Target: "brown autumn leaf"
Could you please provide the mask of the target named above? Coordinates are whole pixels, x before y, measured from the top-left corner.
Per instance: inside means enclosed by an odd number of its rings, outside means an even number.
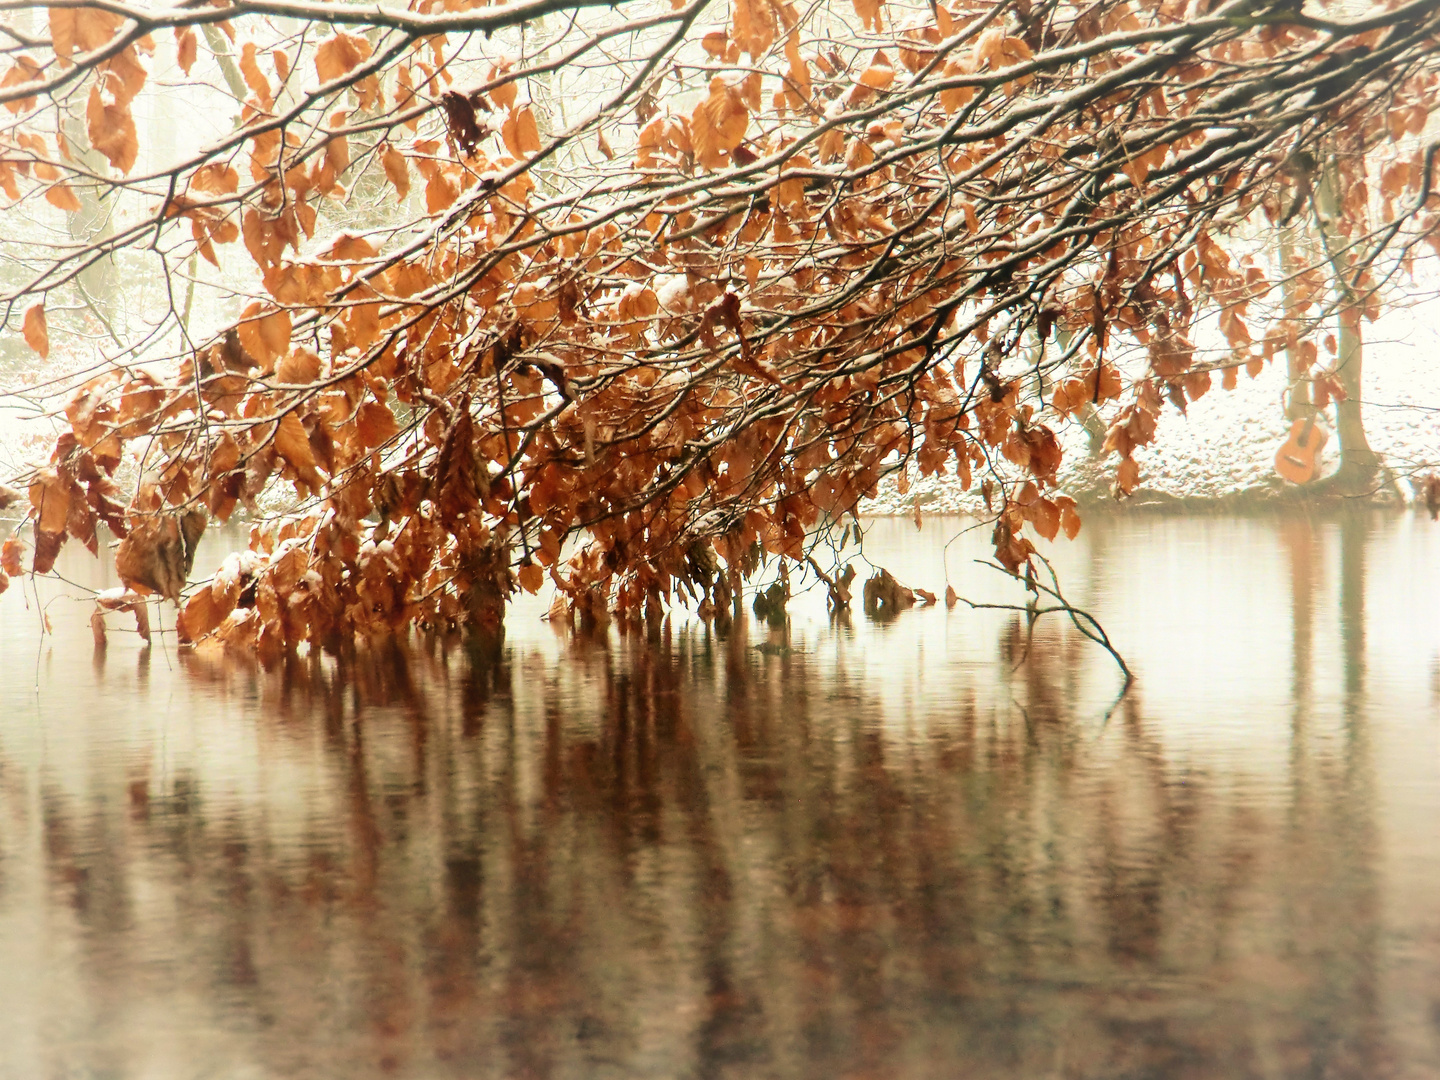
[[[39,64],[24,54],[16,57],[14,64],[0,82],[0,90],[38,81],[43,77],[43,71]],[[38,98],[33,95],[14,99],[6,103],[6,108],[13,114],[17,115],[35,108]]]
[[[538,592],[544,581],[544,573],[542,568],[538,563],[526,561],[517,571],[516,578],[522,588],[527,592],[533,594]]]
[[[882,22],[881,13],[883,6],[883,0],[853,0],[854,9],[861,19],[862,28],[880,31]]]
[[[359,408],[356,417],[356,428],[362,445],[368,448],[378,447],[398,433],[399,427],[393,412],[388,406],[375,402],[367,402]]]
[[[66,533],[41,532],[37,529],[34,534],[34,547],[32,559],[32,573],[45,574],[50,572],[66,539]]]
[[[408,166],[405,158],[394,146],[386,143],[381,153],[381,158],[383,169],[387,178],[395,188],[399,199],[403,201],[407,197],[410,185]]]
[[[58,209],[76,214],[82,210],[81,204],[67,183],[58,181],[49,186],[45,192],[45,200]]]
[[[321,360],[318,354],[302,347],[289,352],[280,362],[276,368],[275,376],[277,382],[283,385],[309,385],[319,377],[321,369]]]
[[[1038,534],[1048,541],[1053,541],[1057,535],[1061,524],[1061,512],[1052,500],[1043,497],[1037,499],[1025,508],[1026,516]]]
[[[292,320],[289,311],[285,309],[273,310],[261,315],[263,309],[259,302],[251,302],[242,316],[243,321],[238,328],[239,342],[247,354],[257,360],[262,368],[269,368],[289,351],[292,333]]]
[[[345,134],[333,134],[325,144],[325,165],[336,178],[342,175],[350,165],[350,154],[348,138]],[[337,132],[344,128],[348,118],[348,112],[341,110],[333,113],[330,118],[330,129]],[[328,193],[334,189],[327,187],[323,189]]]
[[[426,209],[429,214],[437,214],[449,208],[459,196],[459,188],[444,172],[436,171],[430,178],[426,186]]]
[[[359,263],[373,259],[379,254],[373,243],[366,238],[348,233],[341,233],[323,256],[328,261]]]
[[[27,345],[42,358],[48,358],[50,345],[44,303],[40,302],[29,307],[24,316],[22,333]]]
[[[883,90],[888,89],[895,79],[895,73],[893,65],[883,51],[877,51],[870,65],[861,74],[857,80],[859,84],[873,90]]]
[[[139,593],[154,592],[167,599],[178,601],[194,561],[195,551],[208,519],[204,511],[193,510],[183,514],[159,514],[138,521],[121,543],[116,553],[116,569],[122,584]]]
[[[121,173],[128,173],[134,165],[138,152],[138,140],[136,126],[128,104],[119,102],[111,93],[102,89],[107,80],[102,76],[91,88],[86,107],[87,134],[92,148],[99,152]]]
[[[195,642],[219,626],[236,606],[237,590],[218,588],[213,584],[197,590],[184,605],[177,618],[177,634],[181,642]]]
[[[318,471],[317,462],[309,437],[298,415],[292,411],[286,413],[277,425],[274,441],[275,448],[281,457],[294,469],[300,480],[318,494],[323,482]]]
[[[0,569],[11,576],[20,576],[23,572],[22,562],[24,551],[24,544],[17,534],[13,533],[0,546]]]
[[[257,101],[262,109],[267,111],[274,107],[273,93],[268,79],[260,69],[257,60],[258,45],[252,41],[247,41],[242,48],[239,68],[245,83],[255,95]]]
[[[532,109],[527,104],[514,112],[515,127],[515,137],[519,152],[518,156],[540,152],[542,146],[535,118]]]
[[[233,194],[238,190],[239,176],[236,170],[230,165],[212,162],[199,167],[190,178],[190,190],[214,196]]]
[[[1067,539],[1074,540],[1080,531],[1082,522],[1072,499],[1066,499],[1063,501],[1069,505],[1062,505],[1061,512],[1061,526],[1066,535]],[[1061,499],[1057,498],[1055,502],[1060,503]]]
[[[69,63],[74,53],[90,53],[109,42],[124,20],[120,15],[94,7],[50,7],[48,11],[52,45],[57,59]]]
[[[1138,463],[1132,458],[1128,457],[1122,460],[1117,471],[1117,478],[1116,483],[1119,493],[1126,495],[1131,494],[1139,484],[1139,470]]]
[[[690,117],[691,136],[698,159],[705,167],[714,169],[724,166],[727,154],[741,143],[750,120],[745,101],[737,89],[718,76],[711,80],[709,95],[696,106]]]
[[[489,132],[478,124],[475,105],[468,96],[453,90],[447,90],[441,97],[441,104],[445,113],[448,133],[454,142],[466,156],[474,154],[479,143]]]
[[[767,0],[736,0],[732,5],[733,16],[731,36],[738,48],[750,54],[752,58],[757,58],[768,49],[775,38],[777,27],[776,9],[778,5],[773,5]]]
[[[72,486],[54,467],[48,467],[37,471],[36,478],[30,483],[29,496],[35,518],[36,528],[40,533],[64,534],[69,514]]]
[[[507,111],[513,108],[517,98],[518,92],[517,84],[513,81],[505,81],[487,91],[490,97],[498,107]],[[511,69],[508,63],[501,66],[492,66],[487,77],[487,81],[492,81],[506,74]]]
[[[198,42],[194,29],[190,27],[179,28],[175,29],[176,41],[176,52],[177,64],[185,75],[189,75],[197,57]]]
[[[355,67],[371,55],[371,45],[365,38],[337,31],[316,50],[315,65],[318,76],[322,84],[327,84],[346,75]]]

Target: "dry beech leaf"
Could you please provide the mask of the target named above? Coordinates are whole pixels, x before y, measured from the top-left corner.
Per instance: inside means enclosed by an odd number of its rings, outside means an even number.
[[[285,385],[309,385],[318,378],[321,370],[321,361],[319,356],[312,351],[304,348],[297,348],[284,357],[276,368],[276,382]]]
[[[539,153],[542,146],[533,112],[529,106],[524,106],[516,111],[515,115],[516,127],[516,137],[521,155]]]
[[[50,31],[55,55],[67,63],[74,53],[89,53],[108,43],[124,20],[119,15],[94,7],[52,7],[48,9]]]
[[[102,90],[102,83],[107,80],[101,79],[91,88],[86,107],[87,134],[92,148],[104,155],[113,167],[128,175],[136,160],[138,152],[138,142],[136,126],[128,104],[120,104]]]
[[[58,474],[54,468],[46,468],[38,471],[36,478],[30,485],[29,496],[35,515],[36,529],[41,533],[61,534],[65,532],[70,506],[70,487]]]
[[[26,312],[23,321],[23,335],[27,345],[42,358],[48,358],[50,348],[46,315],[43,302],[32,305]]]
[[[195,642],[218,627],[235,607],[238,593],[235,589],[218,589],[214,583],[193,594],[183,607],[177,619],[177,632],[181,642]]]
[[[0,82],[0,90],[40,80],[43,76],[43,69],[29,56],[21,55],[15,58],[15,63]],[[12,114],[17,115],[35,108],[38,100],[34,95],[15,99],[6,103],[6,107]]]
[[[879,31],[881,27],[881,12],[883,5],[883,0],[853,0],[855,12],[861,17],[862,27]]]
[[[459,190],[455,183],[443,173],[437,171],[430,179],[426,187],[426,204],[427,212],[431,214],[437,214],[449,208],[459,196]]]
[[[375,258],[378,253],[376,248],[368,239],[347,233],[341,233],[324,256],[327,260],[342,262],[364,262]]]
[[[892,64],[883,52],[877,52],[871,65],[863,71],[857,81],[862,85],[875,90],[885,90],[894,82],[895,72]]]
[[[381,156],[382,165],[387,178],[395,188],[399,199],[403,200],[407,197],[410,185],[408,166],[405,158],[394,146],[387,144],[384,149]]]
[[[516,577],[521,587],[531,594],[536,594],[544,582],[544,575],[543,570],[539,564],[534,562],[527,562],[518,569]]]
[[[63,182],[56,182],[45,190],[45,200],[58,209],[68,212],[75,213],[80,212],[82,208],[80,203],[69,186]]]
[[[196,545],[205,528],[207,517],[203,511],[195,510],[182,515],[166,514],[148,518],[135,525],[119,546],[116,556],[116,570],[123,584],[139,593],[152,592],[177,602],[193,564]]]
[[[316,493],[322,485],[313,448],[301,420],[295,412],[288,412],[281,420],[277,426],[274,444],[279,455],[292,466],[302,481]]]
[[[362,37],[337,32],[317,49],[315,57],[316,70],[322,84],[331,82],[345,75],[370,55],[371,50],[369,42]]]
[[[1132,458],[1126,458],[1120,462],[1117,474],[1117,485],[1121,493],[1127,495],[1134,491],[1139,482],[1139,470],[1138,463]]]
[[[190,184],[191,190],[217,196],[234,193],[238,190],[239,176],[236,170],[231,166],[219,163],[209,163],[198,168],[191,177]]]
[[[356,424],[361,443],[368,448],[379,447],[395,435],[400,429],[393,412],[388,406],[374,402],[367,402],[359,408],[356,418]]]
[[[37,574],[45,574],[51,571],[66,538],[64,532],[43,532],[36,528],[34,536],[34,547],[32,561],[32,571]]]
[[[245,43],[242,49],[239,67],[244,81],[254,94],[261,107],[266,110],[272,109],[274,103],[272,90],[268,79],[260,69],[257,60],[258,47],[254,41]]]
[[[1082,523],[1081,518],[1073,506],[1065,506],[1061,512],[1061,526],[1066,535],[1067,539],[1074,540],[1080,531]]]
[[[14,533],[0,545],[0,569],[12,576],[17,576],[23,573],[22,561],[24,552],[24,542]]]
[[[227,358],[226,368],[230,370],[249,370],[258,365],[267,370],[273,367],[276,361],[288,352],[293,326],[290,314],[286,309],[273,310],[262,315],[263,307],[257,300],[246,306],[236,330],[236,344],[246,356],[237,363]]]

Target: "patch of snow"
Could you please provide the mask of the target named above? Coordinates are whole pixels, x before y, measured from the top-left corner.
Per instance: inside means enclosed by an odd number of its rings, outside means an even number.
[[[688,310],[690,303],[690,290],[688,278],[685,274],[669,274],[660,276],[656,294],[660,306],[668,312],[675,313]]]

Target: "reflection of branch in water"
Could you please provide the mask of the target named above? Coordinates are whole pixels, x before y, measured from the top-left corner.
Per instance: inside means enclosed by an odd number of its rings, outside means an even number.
[[[1037,553],[1033,557],[1043,563],[1053,583],[1048,586],[1036,580],[1032,572],[1023,575],[1009,570],[1000,564],[984,560],[974,561],[997,570],[1022,583],[1028,591],[1048,596],[1057,602],[1051,606],[1040,608],[1034,600],[1024,605],[985,603],[977,603],[962,597],[958,598],[972,609],[1008,610],[1025,613],[1027,617],[1027,649],[1033,626],[1040,616],[1053,613],[1067,614],[1075,627],[1083,636],[1104,648],[1112,657],[1124,675],[1124,682],[1117,703],[1128,693],[1134,681],[1134,676],[1124,659],[1114,647],[1100,623],[1093,615],[1070,604],[1059,589],[1058,577],[1048,560]]]

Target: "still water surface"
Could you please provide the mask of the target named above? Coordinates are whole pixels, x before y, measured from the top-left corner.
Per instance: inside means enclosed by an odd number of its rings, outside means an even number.
[[[916,609],[889,623],[827,620],[820,596],[798,597],[787,632],[740,625],[723,641],[700,624],[595,640],[562,638],[539,620],[539,600],[515,608],[500,663],[486,667],[438,641],[378,650],[346,665],[298,659],[271,670],[114,634],[102,654],[92,650],[86,604],[42,591],[56,635],[40,640],[36,599],[12,587],[0,607],[0,1078],[235,1078],[1345,1078],[1440,1078],[1440,526],[1410,516],[1314,520],[1135,519],[1094,523],[1053,554],[1072,600],[1099,615],[1139,679],[1112,713],[1119,677],[1106,653],[1042,621],[1029,650],[1011,612]],[[945,575],[972,600],[1018,599],[975,559],[986,545],[958,521],[872,522],[865,553],[909,583],[943,592]],[[76,557],[61,570],[105,585],[97,565]]]

